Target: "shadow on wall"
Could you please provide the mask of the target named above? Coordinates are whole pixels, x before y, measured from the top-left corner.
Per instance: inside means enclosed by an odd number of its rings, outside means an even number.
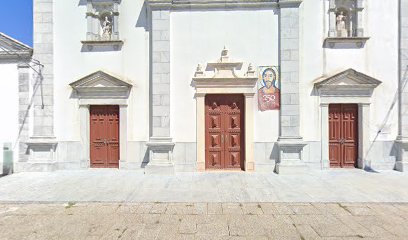
[[[146,2],[144,2],[142,7],[138,16],[138,18],[135,25],[136,28],[143,28],[146,30],[144,31],[149,31],[148,16]]]
[[[275,160],[277,162],[279,158],[279,148],[276,142],[273,146],[272,150],[269,157],[270,160]]]
[[[141,164],[141,168],[145,168],[146,166],[149,162],[149,148],[147,148],[145,154],[143,158],[143,160]]]

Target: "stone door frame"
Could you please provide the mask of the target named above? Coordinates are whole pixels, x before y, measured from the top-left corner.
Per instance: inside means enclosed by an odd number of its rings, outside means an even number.
[[[244,126],[245,142],[244,147],[245,151],[244,167],[245,171],[253,171],[254,169],[254,124],[253,118],[254,110],[253,106],[254,96],[253,89],[240,89],[242,88],[234,89],[226,88],[220,87],[222,88],[208,89],[199,89],[195,95],[197,107],[196,113],[197,145],[197,167],[199,171],[206,171],[205,146],[205,98],[207,94],[243,94],[245,98],[244,101],[245,110],[244,115]]]
[[[254,171],[254,104],[255,86],[258,78],[253,67],[250,63],[246,74],[240,76],[239,72],[242,68],[243,63],[239,62],[231,61],[229,57],[229,51],[225,46],[221,53],[221,58],[216,62],[207,63],[207,67],[208,71],[213,71],[211,76],[206,76],[207,71],[205,72],[199,63],[195,73],[192,84],[195,88],[196,92],[195,96],[196,100],[196,121],[197,153],[197,165],[198,171],[206,171],[205,154],[205,96],[208,94],[243,94],[245,98],[244,102],[245,110],[244,116],[245,130],[244,132],[245,136],[245,154],[244,167],[245,171]]]
[[[381,84],[381,81],[364,74],[353,69],[348,69],[329,77],[325,77],[315,83],[315,88],[320,98],[321,128],[321,168],[326,169],[330,168],[329,151],[329,104],[358,104],[358,157],[357,164],[358,168],[363,169],[371,166],[371,162],[368,158],[368,152],[370,145],[370,115],[371,99],[374,89]]]
[[[126,100],[118,99],[119,100],[111,99],[81,99],[79,101],[80,123],[80,142],[83,150],[81,156],[81,168],[90,168],[90,106],[95,105],[115,105],[119,106],[119,144],[120,148],[119,157],[119,168],[121,168],[121,163],[126,162],[127,150],[127,116],[128,106]]]
[[[120,151],[119,168],[121,168],[121,164],[127,162],[127,131],[128,125],[127,121],[128,115],[128,98],[133,85],[109,74],[102,71],[98,71],[69,84],[73,89],[73,97],[78,99],[80,119],[80,143],[83,149],[81,154],[80,167],[83,168],[90,168],[90,105],[119,105],[119,139]]]
[[[365,99],[361,99],[352,97],[347,98],[341,97],[343,98],[322,99],[320,106],[321,118],[321,144],[322,158],[321,165],[322,169],[330,169],[329,150],[329,104],[358,104],[358,153],[357,168],[364,169],[369,163],[367,157],[368,150],[370,146],[369,121],[370,123],[370,107],[371,103]]]

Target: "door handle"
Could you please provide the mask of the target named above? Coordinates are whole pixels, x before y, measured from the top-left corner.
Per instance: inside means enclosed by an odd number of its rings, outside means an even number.
[[[340,139],[340,144],[344,144],[345,143],[345,139]]]
[[[107,141],[108,140],[104,139],[104,144],[107,145]]]

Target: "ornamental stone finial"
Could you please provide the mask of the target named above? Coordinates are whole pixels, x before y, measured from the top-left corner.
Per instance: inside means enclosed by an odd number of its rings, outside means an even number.
[[[193,75],[196,77],[202,77],[204,76],[204,72],[202,68],[202,65],[200,64],[198,64],[196,70],[195,74]]]
[[[220,61],[223,62],[228,62],[229,58],[229,52],[228,48],[224,45],[224,47],[221,53],[221,56]]]
[[[251,77],[255,76],[255,71],[253,66],[252,63],[249,63],[248,68],[246,75],[249,77]]]

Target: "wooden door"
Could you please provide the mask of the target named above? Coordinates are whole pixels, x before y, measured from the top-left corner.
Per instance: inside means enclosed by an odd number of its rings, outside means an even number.
[[[206,169],[243,169],[244,163],[244,97],[241,95],[207,95],[205,103],[206,104],[205,109],[206,156]]]
[[[331,104],[329,107],[329,149],[330,167],[339,167],[343,168],[352,167],[357,167],[358,149],[358,108],[356,104]]]
[[[90,151],[91,167],[98,168],[119,168],[119,106],[113,106],[107,105],[109,106],[90,106]]]

